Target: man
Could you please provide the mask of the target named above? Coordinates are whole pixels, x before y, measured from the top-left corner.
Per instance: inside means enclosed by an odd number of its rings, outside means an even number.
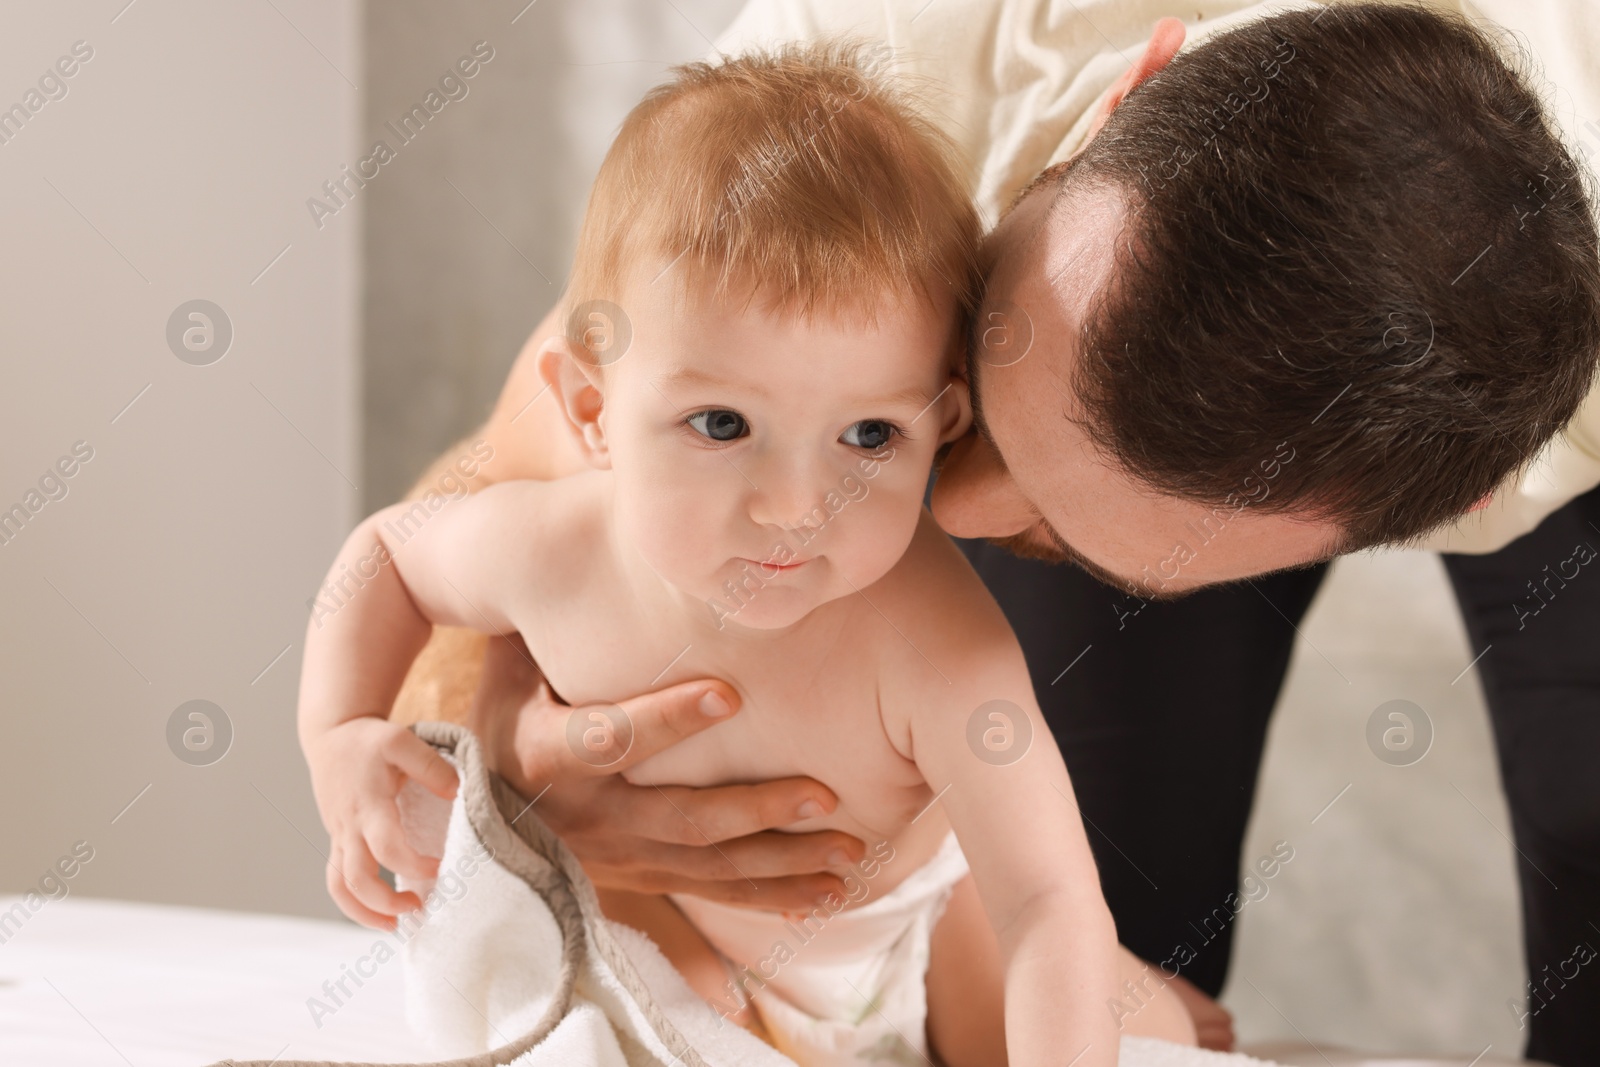
[[[1585,763],[1600,747],[1600,581],[1580,577],[1600,540],[1600,402],[1588,399],[1600,346],[1600,262],[1581,170],[1546,124],[1536,101],[1479,31],[1414,8],[1300,7],[1267,19],[1237,0],[1190,6],[1208,37],[1176,58],[1184,27],[1167,19],[1138,54],[1119,56],[1114,40],[1132,40],[1131,16],[1111,4],[989,6],[948,0],[894,16],[844,0],[755,0],[718,45],[725,52],[770,39],[849,31],[890,42],[896,66],[950,85],[932,106],[972,159],[980,207],[1003,218],[988,244],[988,292],[973,325],[969,374],[980,429],[952,449],[932,495],[934,515],[953,536],[999,540],[967,548],[1023,640],[1041,701],[1078,787],[1121,940],[1148,960],[1166,959],[1194,915],[1208,915],[1236,889],[1239,853],[1267,722],[1301,618],[1334,554],[1429,535],[1446,559],[1485,678],[1518,845],[1529,974],[1560,973],[1560,996],[1530,997],[1528,1055],[1567,1065],[1600,1058],[1600,978],[1566,964],[1600,915],[1600,780]],[[613,773],[708,722],[697,703],[734,696],[715,682],[685,684],[625,704],[637,734],[624,762],[596,771],[566,751],[563,712],[516,649],[494,642],[474,716],[500,770],[532,798],[600,883],[785,908],[830,888],[826,853],[857,842],[770,832],[833,798],[814,781],[659,794],[629,787]],[[483,434],[496,452],[481,478],[560,477],[578,466],[524,357]],[[1580,65],[1582,26],[1535,40],[1567,90],[1600,104],[1600,76]],[[1224,929],[1177,979],[1215,996],[1225,977],[1231,930]],[[441,638],[414,678],[461,670],[460,638]],[[523,357],[564,323],[560,308],[533,335]]]

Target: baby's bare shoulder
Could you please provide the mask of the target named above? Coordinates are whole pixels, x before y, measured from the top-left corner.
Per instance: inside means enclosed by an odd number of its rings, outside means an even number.
[[[598,546],[607,543],[604,471],[551,481],[516,480],[493,484],[464,501],[461,521],[477,531],[457,544],[458,551],[471,551],[512,581],[525,582],[546,597],[587,573]]]
[[[947,704],[959,710],[1001,679],[1026,678],[1026,669],[1017,640],[1005,616],[965,557],[925,511],[911,546],[893,570],[865,592],[889,626],[882,629],[878,661],[880,702],[885,728],[899,749],[913,716],[941,715]]]
[[[867,591],[880,609],[909,636],[914,632],[924,637],[931,645],[951,653],[996,639],[1014,640],[1011,629],[997,603],[959,549],[924,509],[911,545],[895,567]]]
[[[472,498],[498,510],[521,511],[534,510],[554,516],[559,514],[562,506],[584,508],[586,500],[597,504],[604,477],[604,472],[591,471],[555,480],[518,479],[496,482],[473,494]]]

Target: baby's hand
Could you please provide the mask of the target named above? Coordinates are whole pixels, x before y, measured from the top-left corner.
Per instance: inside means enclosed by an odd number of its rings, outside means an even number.
[[[341,910],[354,921],[377,929],[392,930],[397,915],[417,909],[422,904],[415,894],[397,892],[380,878],[378,864],[413,879],[435,878],[439,861],[421,854],[406,841],[395,799],[408,777],[445,799],[453,798],[457,787],[457,773],[435,749],[407,729],[384,719],[362,716],[337,725],[305,745],[319,811],[331,838],[327,879],[328,891]]]

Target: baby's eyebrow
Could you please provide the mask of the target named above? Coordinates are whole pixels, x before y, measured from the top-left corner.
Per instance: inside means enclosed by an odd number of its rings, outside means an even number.
[[[860,403],[873,405],[880,404],[885,406],[914,405],[923,410],[931,406],[937,397],[917,385],[885,395],[863,399]]]
[[[691,368],[684,368],[659,374],[654,379],[657,385],[694,385],[731,388],[769,398],[774,394],[769,388],[758,381],[744,381],[736,382]],[[921,410],[932,404],[938,398],[920,386],[913,386],[878,396],[852,398],[852,405],[881,405],[887,407],[903,405],[914,405]]]
[[[709,374],[693,368],[683,368],[654,376],[654,381],[658,384],[681,385],[699,385],[742,389],[766,395],[769,391],[758,383],[736,383],[724,378]]]

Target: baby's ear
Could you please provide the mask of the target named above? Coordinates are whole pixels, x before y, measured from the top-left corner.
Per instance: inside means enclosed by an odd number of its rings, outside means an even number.
[[[560,404],[567,425],[589,465],[599,469],[609,469],[610,459],[601,417],[605,400],[601,387],[601,372],[578,346],[565,336],[557,335],[543,341],[536,358],[538,373]]]
[[[940,445],[959,439],[967,433],[972,424],[972,412],[969,385],[964,374],[958,373],[951,375],[947,389],[935,404],[939,415]]]

